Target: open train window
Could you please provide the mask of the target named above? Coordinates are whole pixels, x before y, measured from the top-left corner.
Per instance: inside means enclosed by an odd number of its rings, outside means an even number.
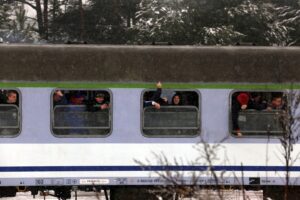
[[[199,101],[199,93],[195,91],[177,90],[165,89],[157,88],[157,90],[149,90],[145,91],[142,95],[142,103],[143,107],[142,112],[142,130],[144,135],[150,137],[192,137],[198,135],[200,132],[200,124]]]
[[[11,137],[16,136],[19,134],[20,130],[20,119],[19,98],[19,92],[16,90],[5,89],[1,89],[0,92],[0,137]]]
[[[52,102],[52,123],[51,121],[53,133],[57,136],[66,137],[103,137],[108,135],[111,131],[111,119],[112,107],[111,103],[112,98],[110,92],[106,90],[75,90],[57,89],[51,94]]]
[[[282,117],[285,111],[286,105],[286,96],[283,92],[279,92],[249,91],[237,91],[231,94],[231,131],[232,135],[241,137],[242,136],[279,136],[283,134]]]

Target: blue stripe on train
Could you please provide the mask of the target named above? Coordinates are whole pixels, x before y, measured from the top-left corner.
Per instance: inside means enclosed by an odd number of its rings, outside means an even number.
[[[0,172],[39,172],[70,171],[167,171],[171,170],[186,171],[204,171],[208,169],[208,166],[21,166],[17,166],[19,167],[13,166],[15,167],[0,167]],[[211,168],[215,171],[286,171],[286,166],[215,166]],[[300,166],[290,166],[289,171],[300,171]]]

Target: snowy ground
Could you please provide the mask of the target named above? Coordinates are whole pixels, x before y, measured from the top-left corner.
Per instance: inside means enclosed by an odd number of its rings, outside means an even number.
[[[50,196],[45,196],[37,195],[34,199],[30,194],[30,192],[19,192],[16,197],[2,198],[0,198],[0,200],[35,200],[33,199],[40,200],[50,200],[57,199],[57,198]],[[84,192],[80,191],[77,196],[77,200],[105,200],[104,194],[97,195],[95,192]],[[223,196],[225,200],[243,200],[243,195],[242,191],[238,190],[227,190],[223,191]],[[245,199],[258,200],[263,200],[263,192],[261,191],[246,191],[245,194]],[[199,194],[200,198],[201,197],[200,199],[217,199],[216,193],[212,191],[204,191]],[[184,198],[181,200],[196,200],[196,198]],[[71,200],[75,200],[75,194],[73,191]]]

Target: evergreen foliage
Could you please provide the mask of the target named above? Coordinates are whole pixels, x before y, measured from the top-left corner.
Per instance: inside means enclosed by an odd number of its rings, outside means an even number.
[[[180,45],[234,45],[238,43],[244,43],[269,46],[276,45],[282,46],[299,45],[300,25],[300,0],[270,0],[266,1],[260,0],[85,0],[11,0],[0,4],[0,35],[6,29],[14,30],[14,34],[20,35],[17,31],[31,39],[21,40],[9,40],[13,42],[22,42],[43,39],[50,43],[62,43],[68,41],[85,42],[96,44],[147,44],[155,42],[162,42]],[[35,19],[29,20],[24,11],[12,12],[13,7],[21,4],[29,6],[35,13]]]

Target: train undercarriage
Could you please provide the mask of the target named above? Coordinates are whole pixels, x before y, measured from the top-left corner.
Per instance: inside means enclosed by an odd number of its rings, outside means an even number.
[[[275,200],[284,198],[285,188],[284,186],[245,186],[243,189],[239,186],[214,187],[210,186],[201,187],[201,189],[196,186],[157,186],[116,186],[112,187],[106,186],[71,186],[31,187],[21,187],[0,187],[0,198],[7,197],[15,197],[18,192],[30,192],[34,199],[37,195],[44,196],[45,199],[50,196],[55,197],[59,200],[66,200],[71,199],[80,200],[80,196],[77,196],[77,192],[82,191],[95,193],[95,198],[109,200],[138,200],[142,199],[153,200],[179,200],[185,198],[191,198],[193,197],[198,199],[196,195],[197,194],[196,190],[200,191],[201,190],[210,191],[216,194],[212,199],[221,198],[218,194],[221,190],[223,195],[225,191],[231,191],[240,190],[243,195],[245,191],[260,191],[264,194],[262,199],[271,199]],[[300,187],[294,186],[289,186],[288,191],[288,200],[297,200],[300,194]]]

